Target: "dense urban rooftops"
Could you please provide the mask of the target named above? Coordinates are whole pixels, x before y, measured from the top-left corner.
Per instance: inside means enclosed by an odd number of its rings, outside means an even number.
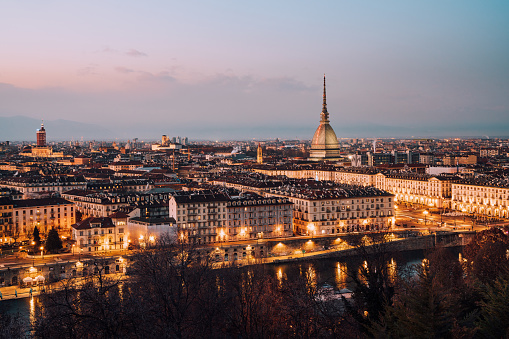
[[[333,182],[327,181],[301,180],[297,180],[293,185],[286,185],[275,189],[271,189],[271,193],[306,199],[316,200],[327,199],[337,199],[363,197],[386,196],[392,196],[392,194],[382,190],[370,186],[366,187],[353,185],[339,184]]]

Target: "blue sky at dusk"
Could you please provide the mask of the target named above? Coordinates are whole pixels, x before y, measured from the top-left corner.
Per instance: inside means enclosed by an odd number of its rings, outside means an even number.
[[[509,135],[509,1],[503,1],[255,1],[42,1],[2,1],[0,12],[0,117],[23,116],[47,120],[64,119],[102,125],[118,137],[159,138],[161,134],[186,135],[194,139],[275,138],[311,138],[318,123],[321,109],[323,72],[327,74],[327,95],[331,124],[339,137]]]

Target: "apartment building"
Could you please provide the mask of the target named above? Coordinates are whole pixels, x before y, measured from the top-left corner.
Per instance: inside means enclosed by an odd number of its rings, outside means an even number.
[[[61,236],[70,236],[71,225],[75,223],[75,208],[72,202],[66,200],[61,198],[48,198],[46,199],[38,199],[12,200],[13,208],[13,228],[9,236],[15,240],[20,240],[30,238],[33,233],[34,228],[37,226],[42,238],[53,228],[57,230]]]
[[[494,217],[509,218],[509,180],[505,179],[485,177],[487,178],[464,179],[452,184],[452,188],[451,207],[456,210],[466,213],[471,213],[475,215],[482,215],[490,217]]]
[[[47,177],[40,177],[11,177],[0,181],[0,186],[17,190],[23,194],[23,198],[26,199],[31,198],[33,194],[37,194],[47,192],[54,192],[60,194],[67,191],[77,189],[86,189],[86,179],[82,176],[69,176]]]
[[[13,201],[9,198],[5,197],[1,197],[0,200],[0,245],[10,242],[10,236],[13,229]]]
[[[333,182],[303,180],[294,184],[269,190],[267,196],[288,198],[294,205],[293,221],[294,233],[304,235],[318,235],[335,234],[349,232],[364,232],[384,230],[389,230],[394,224],[394,195],[372,187],[367,187],[339,184]]]
[[[78,253],[94,253],[104,251],[119,250],[126,249],[128,245],[129,237],[127,230],[127,215],[120,213],[116,213],[106,217],[89,217],[71,226],[72,230],[72,239],[76,241],[77,249]]]
[[[286,199],[264,198],[258,195],[250,194],[231,195],[223,191],[208,190],[204,191],[176,192],[169,200],[169,216],[175,219],[180,236],[193,243],[206,243],[287,236],[292,234],[291,218],[292,204]]]

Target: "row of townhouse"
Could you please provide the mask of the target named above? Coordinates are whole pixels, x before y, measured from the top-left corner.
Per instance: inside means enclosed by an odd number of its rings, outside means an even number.
[[[204,191],[176,192],[169,200],[169,217],[175,219],[181,237],[192,243],[210,243],[262,238],[283,237],[292,235],[292,204],[288,199],[280,198],[266,198],[253,194],[232,196],[222,191],[216,190],[208,190]]]
[[[0,181],[0,187],[15,189],[22,193],[24,199],[31,198],[33,194],[37,194],[47,192],[62,193],[66,191],[77,189],[85,189],[87,184],[86,179],[82,176],[61,176],[59,177],[13,177],[4,179]]]
[[[509,180],[503,180],[492,178],[487,180],[471,179],[462,180],[452,185],[451,207],[456,210],[477,215],[502,218],[509,218]]]
[[[48,198],[46,199],[34,199],[16,200],[2,199],[0,202],[0,212],[5,211],[0,213],[9,217],[4,219],[4,223],[1,227],[0,232],[0,238],[4,243],[13,241],[30,239],[36,226],[43,238],[52,228],[57,230],[60,235],[69,236],[70,234],[71,225],[75,223],[75,208],[71,202],[61,198]],[[6,224],[5,219],[8,219]]]
[[[372,187],[364,187],[320,181],[301,181],[303,182],[272,189],[265,195],[288,198],[294,204],[293,221],[295,234],[322,235],[355,232],[364,232],[388,230],[394,225],[394,195]]]
[[[62,197],[72,202],[76,205],[76,209],[82,214],[84,218],[92,216],[97,217],[106,217],[118,209],[129,206],[138,206],[155,203],[167,203],[169,198],[169,193],[167,192],[146,193],[134,192],[101,192],[85,190],[73,190],[62,194]]]
[[[407,173],[390,174],[377,171],[371,168],[348,168],[326,171],[322,169],[312,170],[305,168],[299,175],[297,169],[287,170],[263,169],[254,169],[255,172],[271,175],[286,175],[297,178],[324,178],[335,182],[375,187],[393,194],[396,202],[413,203],[435,208],[449,208],[460,212],[478,214],[483,216],[509,218],[509,182],[495,178],[481,179],[463,179],[453,174],[431,175],[427,174]]]
[[[293,219],[293,229],[296,234],[331,234],[347,232],[358,232],[382,230],[389,229],[394,223],[394,204],[395,200],[393,195],[382,190],[370,186],[345,184],[332,181],[327,181],[304,179],[284,179],[280,177],[270,183],[270,177],[258,178],[265,183],[261,190],[259,185],[252,186],[251,173],[240,173],[234,178],[226,178],[212,179],[211,183],[219,183],[223,186],[236,188],[241,191],[258,193],[268,197],[273,196],[287,198],[294,204]],[[323,172],[314,175],[318,177],[326,177]]]
[[[164,241],[176,242],[176,228],[175,221],[171,218],[142,218],[138,217],[132,218],[127,214],[122,212],[116,212],[106,217],[89,217],[72,225],[72,237],[76,242],[75,253],[91,253],[124,250],[131,244],[138,246],[145,246],[148,244],[155,244],[162,236]]]

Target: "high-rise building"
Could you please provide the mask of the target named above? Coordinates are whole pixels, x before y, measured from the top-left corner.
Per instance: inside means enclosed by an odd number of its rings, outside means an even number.
[[[46,133],[43,122],[42,124],[41,122],[41,127],[38,131],[37,129],[37,146],[40,147],[46,147]]]
[[[339,160],[340,154],[339,142],[335,133],[329,122],[329,114],[327,110],[326,97],[326,93],[325,74],[324,76],[323,102],[320,123],[313,137],[310,153],[310,160],[318,161],[323,160],[328,160],[332,161]]]

